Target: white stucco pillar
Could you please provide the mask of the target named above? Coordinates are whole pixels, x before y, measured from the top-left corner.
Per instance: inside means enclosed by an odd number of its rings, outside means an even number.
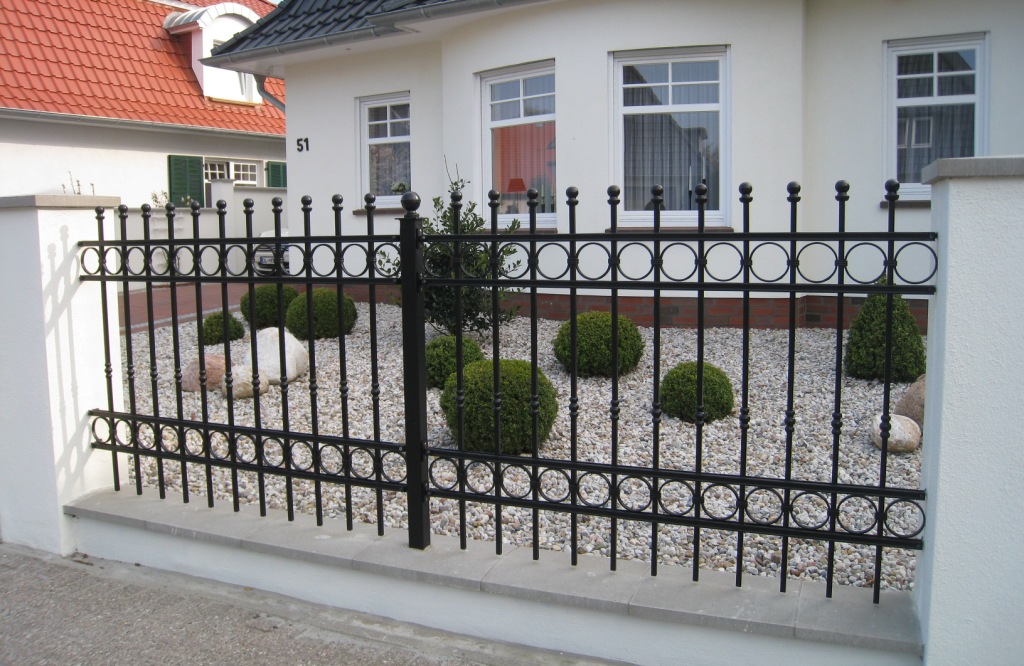
[[[928,664],[1017,664],[1024,655],[1024,634],[1017,625],[1024,614],[1024,595],[1020,590],[1024,552],[1021,481],[1024,476],[1024,439],[1019,431],[1024,370],[1024,303],[1018,281],[1024,256],[1024,157],[939,160],[924,170],[923,178],[932,185],[932,218],[939,237],[937,295],[929,311],[928,359],[922,481],[928,495],[924,548],[919,557],[915,589]]]
[[[99,283],[80,283],[76,242],[97,237],[95,206],[108,208],[106,238],[115,237],[111,214],[120,201],[117,197],[61,196],[0,197],[0,272],[3,294],[0,322],[0,539],[64,555],[73,549],[62,507],[66,502],[92,490],[113,485],[111,454],[90,449],[87,410],[108,407]],[[120,353],[115,346],[112,362],[115,407],[121,406]],[[108,287],[111,332],[117,332],[117,290]]]

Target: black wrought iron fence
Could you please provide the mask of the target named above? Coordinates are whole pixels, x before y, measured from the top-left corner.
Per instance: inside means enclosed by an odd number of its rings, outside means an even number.
[[[146,305],[146,331],[122,337],[105,327],[108,405],[91,411],[95,448],[111,451],[116,485],[120,453],[127,455],[137,493],[152,483],[162,498],[173,487],[187,503],[193,493],[240,503],[315,513],[318,525],[333,517],[407,527],[411,547],[424,548],[434,533],[457,533],[465,549],[468,539],[492,539],[499,555],[505,543],[530,544],[536,559],[546,549],[605,553],[613,570],[621,558],[649,560],[652,576],[665,564],[690,564],[695,581],[703,568],[733,569],[738,586],[745,575],[777,574],[783,592],[791,575],[823,579],[829,596],[836,579],[882,590],[885,557],[922,548],[925,494],[912,459],[889,452],[894,300],[901,296],[928,296],[936,269],[935,233],[895,231],[898,183],[888,182],[888,229],[870,232],[846,230],[847,184],[836,183],[836,231],[798,231],[800,186],[788,186],[789,231],[751,232],[752,188],[741,184],[742,220],[733,234],[709,233],[704,227],[705,197],[698,193],[697,227],[689,231],[662,229],[659,187],[652,190],[651,228],[620,233],[618,188],[608,189],[609,233],[578,233],[576,188],[567,189],[567,233],[538,233],[535,196],[531,196],[525,233],[503,234],[498,222],[499,193],[489,194],[490,229],[471,234],[460,233],[461,194],[452,195],[455,233],[424,235],[417,194],[405,194],[399,235],[376,233],[374,197],[365,197],[366,234],[346,234],[341,196],[332,199],[333,234],[313,235],[312,200],[302,198],[302,235],[282,236],[280,202],[274,208],[276,237],[253,238],[253,204],[246,202],[246,237],[225,238],[225,204],[218,204],[221,237],[199,238],[199,206],[191,207],[192,237],[169,238],[118,241],[103,236],[105,210],[98,209],[99,241],[81,243],[82,279],[120,285],[126,332],[133,329],[132,287]],[[486,294],[495,323],[481,345],[490,351],[485,414],[472,412],[464,355],[470,338],[455,327],[456,369],[444,393],[427,387],[425,292],[450,289],[457,321],[463,317],[465,290]],[[220,392],[211,386],[203,318],[182,324],[177,299],[186,292],[202,314],[203,286],[219,285],[222,317],[233,317],[228,290],[242,289],[252,303],[269,284],[275,312],[277,384],[254,398],[239,398],[243,382],[259,388],[265,359],[254,334],[216,344],[224,363]],[[858,383],[843,376],[844,322],[851,297],[883,293],[887,302],[883,380]],[[303,341],[309,372],[290,377],[287,338],[290,289],[298,288],[306,331],[314,331],[317,290],[326,287],[339,314],[352,294],[360,296],[360,326],[333,337]],[[595,295],[611,314],[610,377],[584,377],[579,370],[580,303],[594,304]],[[690,423],[664,413],[663,379],[680,360],[694,362],[697,399]],[[620,313],[650,312],[641,363],[628,373],[619,366]],[[735,385],[736,409],[712,424],[703,399],[712,362],[725,366]],[[809,294],[835,299],[836,327],[829,332],[798,327],[798,299]],[[540,318],[540,299],[562,298],[569,353],[565,364],[554,361],[551,345],[559,324]],[[502,360],[513,358],[529,363],[528,405],[507,402]],[[707,327],[704,313],[716,298],[737,304],[743,320],[728,333]],[[526,410],[527,452],[508,452],[502,415],[514,407]],[[768,333],[753,326],[750,312],[768,295],[783,314],[784,329]],[[695,310],[696,327],[683,331],[665,326],[662,312],[679,297]],[[503,328],[497,315],[505,291],[519,292],[523,316]],[[156,283],[169,283],[170,327],[155,326]],[[547,429],[541,422],[546,375],[553,377],[558,412]],[[467,445],[467,418],[491,423],[488,446]],[[864,430],[880,411],[880,450],[867,445]],[[123,409],[112,371],[120,351],[124,368]],[[188,391],[187,364],[196,365],[196,391]],[[122,238],[127,238],[127,208],[118,212]],[[431,249],[449,259],[424,262]],[[142,223],[147,230],[152,212],[144,208]]]

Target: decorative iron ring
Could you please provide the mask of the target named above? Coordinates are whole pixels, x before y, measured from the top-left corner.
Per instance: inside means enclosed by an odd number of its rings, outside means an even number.
[[[677,262],[681,264],[689,263],[693,267],[688,274],[678,277],[674,276],[666,269],[662,269],[662,275],[670,281],[677,282],[683,282],[688,280],[696,274],[697,270],[697,254],[693,247],[684,242],[674,242],[668,244],[662,248],[660,259],[664,266],[668,266],[674,263],[666,259],[669,252],[677,248],[683,248],[691,253],[692,258],[692,262]]]
[[[837,503],[837,522],[844,531],[854,534],[865,534],[871,531],[876,527],[878,520],[878,507],[873,500],[861,495],[848,495]],[[849,502],[859,500],[865,502],[870,509],[871,522],[864,528],[856,529],[847,524],[842,509]]]
[[[403,454],[396,451],[385,451],[381,457],[381,475],[384,481],[395,483],[401,483],[405,481],[407,477],[407,471],[406,460]],[[406,471],[399,476],[393,476],[388,473],[388,461],[397,458],[402,464],[402,468]]]
[[[737,268],[735,273],[727,277],[720,277],[716,275],[710,270],[706,268],[706,275],[714,281],[719,282],[730,282],[736,278],[742,273],[743,267],[742,265],[743,257],[741,250],[733,244],[729,242],[715,242],[706,248],[705,256],[709,259],[708,264],[710,264],[710,257],[712,252],[721,246],[733,250],[736,254],[740,263]]]
[[[823,494],[815,492],[806,491],[795,494],[790,504],[789,513],[794,522],[802,528],[810,530],[816,530],[825,526],[828,522],[831,515],[831,511],[829,503],[827,499]],[[798,503],[805,498],[812,498],[811,501],[820,500],[825,515],[816,523],[812,521],[804,522],[797,513],[798,509]]]
[[[646,253],[647,257],[646,261],[636,261],[632,264],[639,266],[651,266],[642,275],[634,276],[628,274],[620,271],[620,277],[628,280],[635,281],[645,280],[653,274],[654,268],[654,257],[652,248],[645,244],[637,241],[630,241],[619,247],[617,252],[616,263],[616,267],[621,266],[624,253],[631,248],[635,247],[639,247]]]
[[[750,271],[752,275],[762,282],[770,284],[779,282],[785,278],[789,272],[788,267],[788,263],[790,259],[788,252],[780,243],[772,241],[759,244],[750,251],[749,260],[751,262]],[[755,269],[754,257],[760,251],[766,248],[775,248],[781,251],[787,262],[787,269],[784,270],[776,277],[769,279],[759,274]]]
[[[681,481],[671,480],[662,484],[658,493],[658,503],[662,512],[670,515],[683,516],[689,513],[693,510],[695,504],[693,487],[689,482]],[[681,511],[673,509],[666,505],[666,497],[671,497],[672,493],[665,490],[677,486],[686,489],[687,507]]]
[[[763,525],[773,525],[778,523],[782,520],[785,513],[783,506],[784,502],[783,496],[777,489],[766,487],[755,487],[746,494],[745,502],[744,513],[752,522]],[[777,499],[778,503],[777,509],[773,509],[773,513],[769,514],[770,520],[767,518],[762,519],[752,513],[752,499],[756,493],[760,493],[763,492]]]
[[[918,502],[912,500],[902,499],[896,499],[889,503],[884,512],[884,523],[886,531],[893,536],[900,538],[911,538],[915,537],[922,532],[925,526],[926,518],[924,511]],[[902,532],[894,528],[890,521],[891,513],[895,507],[906,504],[913,507],[913,511],[921,517],[917,529],[910,533]]]
[[[472,492],[479,495],[491,495],[494,490],[494,468],[490,463],[479,461],[474,461],[467,464],[465,472],[465,482],[467,487]],[[478,467],[483,469],[487,472],[484,476],[487,482],[486,487],[474,485],[473,477],[473,469]]]
[[[595,281],[603,279],[609,275],[611,271],[610,261],[611,257],[610,249],[601,243],[591,241],[583,244],[577,247],[575,257],[577,264],[581,267],[577,269],[579,276],[587,280]],[[587,274],[582,267],[585,263],[581,258],[584,252],[593,247],[599,248],[604,254],[604,265],[608,267],[602,273],[592,276]]]
[[[524,499],[531,494],[534,485],[533,478],[528,469],[522,465],[510,465],[502,468],[501,479],[501,487],[505,496],[517,499]],[[509,480],[509,473],[518,470],[525,474],[528,480],[525,491],[518,494],[510,490],[506,482]]]
[[[432,486],[442,490],[453,490],[458,486],[459,480],[459,474],[458,467],[454,461],[450,458],[439,457],[431,461],[428,467],[428,477]],[[450,483],[440,483],[437,472],[441,465],[449,466],[452,477]]]
[[[544,278],[550,280],[558,280],[564,278],[569,274],[571,260],[569,250],[566,246],[559,243],[548,243],[538,248],[537,252],[538,258],[538,274]],[[565,267],[560,274],[550,275],[539,268],[543,263],[540,259],[540,254],[550,248],[553,248],[561,252],[565,255]],[[561,262],[556,262],[555,265],[561,265]]]
[[[895,252],[895,259],[898,260],[901,253],[908,248],[917,246],[922,247],[930,253],[932,260],[932,267],[930,272],[922,279],[917,281],[909,279],[901,273],[898,269],[894,269],[896,274],[905,284],[914,285],[924,284],[929,281],[936,275],[938,264],[935,248],[919,241],[914,241],[903,245]]]
[[[570,498],[571,492],[571,479],[569,475],[565,470],[550,468],[543,471],[539,476],[539,493],[546,501],[554,503],[564,503]],[[550,475],[560,476],[564,481],[564,494],[557,496],[553,496],[550,492],[552,488],[558,481],[551,481],[545,482],[545,476]]]
[[[873,243],[865,242],[856,243],[848,248],[844,258],[848,265],[855,263],[850,259],[854,252],[863,247],[876,250],[880,255],[883,262],[885,259],[885,254],[883,250]],[[864,285],[869,284],[874,284],[884,274],[884,270],[881,270],[872,277],[865,280],[861,280],[854,276],[852,272],[847,267],[846,272],[846,276],[855,283]]]
[[[821,284],[827,282],[837,275],[838,254],[837,250],[827,243],[820,241],[814,241],[800,248],[797,253],[797,262],[796,266],[798,275],[808,282],[814,284]],[[814,247],[823,247],[831,253],[832,257],[832,269],[830,273],[823,278],[816,280],[808,276],[800,267],[805,262],[801,262],[800,258],[803,253]]]
[[[581,503],[587,506],[594,508],[603,507],[609,504],[611,497],[611,484],[609,479],[602,474],[594,472],[586,472],[579,476],[577,482],[577,494]],[[600,480],[603,485],[604,497],[603,501],[589,500],[586,495],[584,488],[585,482],[591,478]]]
[[[701,506],[705,514],[714,519],[724,521],[729,520],[736,516],[738,511],[739,498],[737,490],[730,485],[722,484],[712,484],[705,487],[701,493]],[[709,507],[709,492],[719,488],[724,489],[733,498],[732,507],[729,512],[720,515],[715,513],[713,507]]]
[[[651,507],[653,499],[652,494],[652,484],[650,480],[641,476],[631,475],[623,478],[619,481],[616,494],[617,504],[622,507],[630,511],[637,512],[642,512]],[[629,494],[623,492],[624,484],[634,481],[639,482],[642,489],[646,491],[646,499],[641,503],[628,504],[623,499]]]

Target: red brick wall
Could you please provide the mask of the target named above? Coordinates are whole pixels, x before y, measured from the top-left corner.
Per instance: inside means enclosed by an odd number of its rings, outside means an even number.
[[[835,328],[837,317],[837,302],[835,296],[805,295],[796,299],[796,326],[806,328]],[[753,328],[789,328],[789,301],[788,297],[775,298],[751,298],[750,321]],[[705,327],[739,327],[743,324],[742,298],[706,297],[705,302]],[[692,328],[697,326],[696,297],[664,297],[661,302],[662,326]],[[653,299],[649,297],[620,296],[618,302],[619,312],[641,326],[651,326],[653,322]],[[537,295],[538,317],[564,321],[569,316],[569,302],[567,294],[542,294]],[[610,310],[609,296],[579,295],[577,299],[578,313],[593,310]],[[906,299],[922,333],[927,334],[927,299]],[[843,327],[848,328],[865,297],[845,297]],[[530,315],[530,301],[528,293],[511,294],[507,303],[518,306],[520,315]],[[398,288],[377,288],[377,301],[384,303],[395,303],[399,301]],[[345,293],[360,301],[368,300],[368,289],[364,285],[345,288]]]

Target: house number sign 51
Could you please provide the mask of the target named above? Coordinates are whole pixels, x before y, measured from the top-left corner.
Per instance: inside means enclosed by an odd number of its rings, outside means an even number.
[[[308,152],[310,149],[309,138],[296,138],[297,152]]]

